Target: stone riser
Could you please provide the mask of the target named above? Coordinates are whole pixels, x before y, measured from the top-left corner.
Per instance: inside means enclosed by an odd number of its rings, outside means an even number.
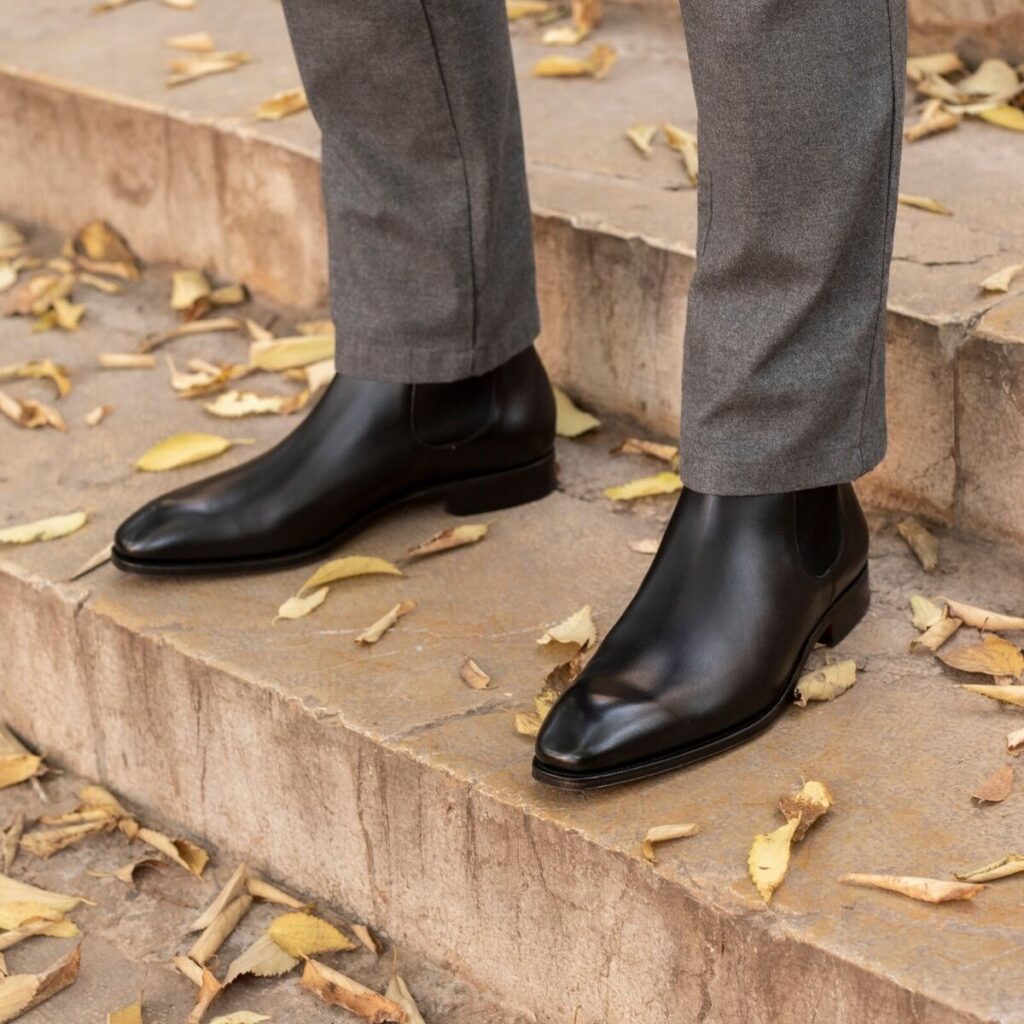
[[[159,108],[8,70],[0,75],[0,195],[6,210],[69,232],[91,217],[102,216],[117,224],[146,259],[212,267],[227,277],[245,280],[255,291],[296,308],[322,305],[326,297],[325,239],[318,162],[305,153],[257,137],[245,130],[171,115]],[[862,482],[864,497],[882,507],[908,510],[982,534],[1024,544],[1024,408],[1014,394],[1022,356],[1020,345],[979,328],[949,341],[950,331],[892,312],[888,324],[890,445],[886,462]],[[594,407],[629,416],[645,428],[670,436],[677,430],[686,293],[693,267],[692,255],[572,224],[568,218],[540,211],[535,218],[539,284],[544,325],[540,345],[553,377]],[[998,315],[1024,317],[1012,304]]]
[[[178,651],[172,638],[128,628],[71,588],[0,573],[0,605],[6,609],[5,631],[19,642],[6,651],[0,678],[6,720],[43,749],[59,751],[73,771],[102,780],[136,805],[184,822],[227,854],[243,858],[372,922],[398,944],[537,1014],[539,1024],[566,1024],[579,1004],[582,1020],[614,1024],[713,1020],[763,1024],[793,1024],[817,1018],[839,1024],[916,1019],[942,1024],[976,1020],[785,935],[782,918],[709,908],[681,887],[661,879],[639,858],[614,854],[460,772],[440,771],[408,747],[359,734],[340,721],[266,689],[256,701],[256,687],[228,669]],[[828,977],[828,985],[806,984],[814,977]]]

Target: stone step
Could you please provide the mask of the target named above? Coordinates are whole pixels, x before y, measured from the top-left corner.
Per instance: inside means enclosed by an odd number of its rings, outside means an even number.
[[[11,874],[20,881],[53,891],[83,896],[95,905],[83,904],[70,915],[81,930],[81,939],[35,938],[6,953],[10,973],[40,972],[81,942],[81,967],[75,984],[18,1019],[20,1024],[99,1024],[111,1012],[143,996],[143,1016],[147,1024],[184,1023],[195,1003],[196,987],[171,967],[174,955],[188,952],[197,936],[188,927],[230,878],[238,864],[210,849],[211,861],[200,881],[179,868],[138,870],[133,888],[109,876],[125,865],[152,852],[118,833],[92,837],[44,861],[22,851]],[[382,941],[379,957],[364,948],[316,958],[382,993],[390,980],[392,957],[397,951],[399,970],[427,1020],[454,1024],[532,1024],[534,1017],[497,1005],[463,981]],[[328,1024],[349,1017],[299,988],[297,970],[276,978],[241,977],[216,998],[206,1020],[244,1010],[260,1013],[278,1024]],[[27,784],[0,792],[0,815],[5,823],[19,811],[28,820],[76,807],[76,793],[88,781],[66,774],[44,780],[45,804]],[[208,966],[223,980],[228,964],[257,938],[284,907],[256,902]],[[358,922],[346,909],[317,904],[316,915],[340,926]],[[144,824],[172,835],[181,834],[160,821],[144,820]],[[273,880],[303,901],[314,902],[308,894],[289,888],[285,879]]]
[[[257,102],[299,82],[278,4],[255,4],[241,20],[230,0],[207,0],[192,13],[152,4],[132,4],[99,17],[76,0],[7,0],[0,37],[0,196],[9,209],[67,232],[95,215],[116,222],[146,258],[211,266],[297,308],[325,301],[326,280],[317,130],[308,112],[272,125],[251,120]],[[697,119],[677,11],[611,5],[599,37],[619,47],[620,62],[604,82],[538,80],[528,70],[543,52],[535,27],[517,22],[513,32],[526,134],[543,318],[542,350],[555,378],[593,406],[627,416],[666,436],[677,432],[686,295],[694,260],[696,200],[674,155],[662,148],[646,161],[623,138],[627,125],[666,119],[692,129]],[[901,189],[939,199],[954,210],[952,218],[900,207],[888,318],[890,445],[888,459],[863,482],[862,492],[877,506],[912,510],[948,525],[1024,543],[1024,412],[1014,396],[1024,363],[1024,294],[985,296],[977,285],[987,274],[1024,258],[1024,226],[1007,212],[1024,207],[1018,135],[979,123],[966,123],[956,131],[906,147]],[[241,70],[170,90],[164,87],[165,36],[209,30],[221,46],[251,51],[255,61]]]
[[[649,564],[627,542],[657,536],[672,505],[666,497],[621,510],[602,497],[602,487],[652,472],[647,459],[608,454],[623,434],[614,423],[581,441],[560,443],[561,489],[546,501],[486,516],[491,532],[481,544],[407,565],[405,576],[349,580],[307,619],[272,624],[279,602],[295,592],[309,570],[235,579],[154,579],[122,575],[108,565],[75,582],[62,582],[106,542],[122,517],[151,495],[245,459],[295,427],[295,417],[220,421],[171,393],[164,371],[100,371],[95,353],[131,349],[143,335],[172,323],[166,273],[154,268],[125,295],[93,298],[79,334],[32,333],[26,320],[0,319],[0,365],[47,356],[70,366],[74,387],[60,404],[69,432],[22,431],[3,421],[1,527],[83,507],[91,523],[66,540],[0,550],[0,717],[65,768],[108,784],[144,813],[158,812],[219,849],[221,864],[244,856],[258,869],[376,926],[402,949],[546,1024],[594,1024],[805,1024],[806,1020],[1024,1024],[1024,981],[1015,967],[1023,939],[1019,878],[994,884],[969,905],[930,906],[836,883],[844,872],[891,872],[941,877],[1020,851],[1021,786],[1002,804],[978,808],[969,793],[1005,760],[1005,734],[1022,723],[1020,712],[959,689],[951,672],[930,657],[907,654],[909,593],[943,593],[1002,610],[1024,609],[1024,559],[1015,551],[943,530],[940,574],[926,577],[883,514],[873,516],[873,610],[838,650],[863,667],[858,685],[835,703],[789,711],[758,741],[686,771],[631,787],[577,796],[552,791],[530,780],[531,741],[513,732],[514,712],[529,710],[548,669],[571,654],[535,643],[543,628],[590,602],[603,634],[626,604]],[[806,778],[823,779],[836,794],[836,810],[794,851],[790,877],[767,908],[745,877],[751,836],[779,825],[775,801]],[[211,462],[160,475],[133,471],[134,460],[150,443],[184,429],[254,440]],[[393,559],[453,521],[431,504],[381,520],[341,550]],[[174,341],[174,358],[238,359],[245,345],[227,334]],[[701,833],[661,850],[654,866],[641,857],[640,840],[651,825],[693,820]],[[419,606],[374,648],[353,644],[357,632],[406,598]],[[490,690],[470,690],[457,675],[467,654],[494,677]],[[52,401],[44,381],[5,383],[18,395]],[[101,425],[85,429],[81,418],[100,402],[117,406]]]

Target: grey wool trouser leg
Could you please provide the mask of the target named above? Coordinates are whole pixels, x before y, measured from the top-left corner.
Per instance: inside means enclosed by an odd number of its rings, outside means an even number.
[[[697,267],[691,288],[685,344],[681,457],[683,479],[696,490],[720,494],[779,492],[854,479],[880,461],[885,449],[884,372],[885,307],[900,148],[905,46],[904,0],[681,0],[698,109],[701,168]],[[339,331],[338,370],[357,376],[402,381],[439,381],[483,373],[529,345],[539,330],[518,104],[502,0],[380,0],[358,5],[332,0],[284,0],[303,81],[323,135],[324,186],[330,239],[332,300]],[[595,88],[614,88],[614,76]]]

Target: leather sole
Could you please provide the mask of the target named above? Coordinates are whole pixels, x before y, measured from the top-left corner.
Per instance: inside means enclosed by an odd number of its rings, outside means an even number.
[[[576,791],[602,788],[647,778],[696,763],[740,745],[766,729],[785,709],[792,697],[808,656],[818,642],[832,647],[846,637],[865,615],[870,605],[870,590],[868,568],[866,564],[859,575],[833,603],[818,622],[804,646],[783,692],[769,708],[758,716],[729,731],[694,745],[639,762],[614,768],[589,772],[570,773],[554,769],[534,758],[532,768],[533,779],[560,789]]]
[[[402,506],[415,502],[442,499],[446,511],[457,516],[477,515],[538,500],[553,492],[557,483],[555,455],[552,451],[542,458],[523,466],[449,482],[406,495],[380,506],[316,546],[282,554],[248,558],[194,561],[165,561],[138,559],[114,549],[112,555],[113,564],[123,571],[152,575],[227,575],[274,571],[310,563],[328,555],[347,539],[362,530],[375,518]]]

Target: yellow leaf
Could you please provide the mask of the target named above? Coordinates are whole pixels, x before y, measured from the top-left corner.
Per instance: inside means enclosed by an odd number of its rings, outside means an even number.
[[[536,737],[539,733],[540,728],[543,723],[542,719],[538,714],[531,712],[516,713],[514,720],[514,727],[516,732],[521,735],[529,737]]]
[[[925,572],[934,572],[938,565],[939,551],[939,543],[937,539],[919,520],[912,516],[904,519],[897,526],[898,531],[918,559]]]
[[[652,154],[652,144],[658,129],[656,124],[642,122],[632,125],[626,132],[626,136],[639,152],[648,157]]]
[[[247,53],[239,51],[216,51],[207,53],[191,54],[187,57],[177,58],[168,61],[168,67],[173,73],[164,80],[167,87],[174,87],[207,76],[236,70],[251,60],[251,56]]]
[[[215,457],[225,452],[235,445],[252,443],[251,441],[231,440],[215,435],[200,433],[181,433],[167,438],[148,449],[136,462],[136,469],[149,472],[162,472]]]
[[[1024,873],[1024,856],[1016,854],[1010,854],[995,862],[973,870],[954,876],[961,881],[979,883],[992,881],[1020,873]]]
[[[39,974],[16,975],[0,978],[0,1022],[10,1021],[71,985],[77,978],[80,959],[80,946],[72,951]]]
[[[946,610],[922,595],[918,594],[912,594],[910,600],[912,616],[912,624],[920,631],[926,631],[946,617]]]
[[[229,984],[240,975],[249,974],[260,977],[274,977],[285,973],[293,968],[299,963],[299,959],[286,952],[267,932],[263,934],[241,953],[229,966],[223,985]]]
[[[962,684],[963,689],[1000,701],[1014,705],[1024,707],[1024,686],[1012,685],[996,685]]]
[[[550,628],[538,639],[537,643],[542,645],[554,642],[569,644],[578,644],[582,650],[596,643],[597,632],[592,616],[592,608],[588,603],[557,625]]]
[[[668,472],[663,472],[653,476],[637,479],[624,484],[605,488],[604,495],[613,501],[626,501],[651,496],[672,494],[682,489],[683,484],[678,473]]]
[[[950,74],[965,70],[964,64],[957,53],[947,51],[907,58],[907,75],[913,81],[919,81],[929,74]]]
[[[416,606],[416,601],[406,601],[396,605],[381,618],[358,634],[354,639],[357,644],[370,645],[379,641],[383,635],[397,623],[398,619],[413,610]]]
[[[268,933],[275,942],[287,953],[294,957],[301,958],[334,951],[356,949],[356,944],[331,924],[310,914],[300,913],[290,913],[278,916],[269,926]]]
[[[188,310],[200,300],[210,295],[212,287],[207,277],[202,271],[194,269],[183,269],[174,272],[172,278],[172,292],[170,300],[170,305],[172,309],[180,311]]]
[[[390,999],[406,1013],[407,1024],[426,1024],[418,1008],[406,983],[398,974],[394,973],[391,978],[385,993],[385,998]]]
[[[0,367],[0,380],[12,378],[25,379],[48,379],[52,381],[59,397],[64,397],[71,391],[71,383],[68,369],[64,366],[54,363],[50,358],[32,361]]]
[[[203,408],[212,414],[222,418],[239,418],[265,414],[289,415],[304,407],[310,395],[309,390],[291,395],[266,395],[235,390],[230,390],[218,396],[214,401],[203,404]]]
[[[980,287],[983,291],[995,293],[1007,293],[1014,279],[1019,272],[1024,269],[1024,264],[1014,264],[1003,268],[987,277],[980,283]]]
[[[69,514],[52,517],[26,524],[0,529],[0,544],[23,544],[62,538],[76,532],[86,524],[88,517],[86,512],[77,511]]]
[[[370,556],[346,556],[326,563],[314,572],[300,587],[300,594],[312,589],[344,579],[363,575],[382,574],[401,576],[402,572],[392,564],[382,559]]]
[[[643,439],[630,437],[625,439],[622,443],[612,450],[611,454],[643,455],[652,457],[665,462],[674,463],[678,457],[678,450],[677,446],[652,441]]]
[[[784,796],[779,803],[779,809],[788,821],[797,821],[797,827],[792,838],[795,843],[801,841],[810,827],[834,805],[834,798],[826,785],[817,781],[806,781],[798,792]]]
[[[436,534],[421,544],[411,549],[407,553],[410,558],[423,557],[478,542],[484,538],[489,530],[486,524],[464,524],[446,529]]]
[[[167,342],[182,337],[200,334],[240,330],[243,325],[243,321],[234,317],[217,317],[215,318],[203,318],[182,323],[171,329],[147,337],[139,346],[138,351],[142,353],[148,353]]]
[[[936,200],[928,197],[900,193],[897,200],[900,204],[912,207],[940,215],[953,216],[953,211],[948,207]]]
[[[1024,618],[995,612],[951,599],[945,598],[950,614],[962,620],[967,626],[988,632],[997,632],[1024,630]]]
[[[938,656],[943,663],[950,667],[964,672],[979,673],[1000,677],[1020,678],[1024,673],[1024,657],[1019,648],[995,634],[985,634],[980,643],[963,645]]]
[[[1002,128],[1024,133],[1024,110],[1010,105],[1002,105],[994,108],[978,112],[977,116],[987,122]]]
[[[248,867],[244,862],[235,871],[214,900],[189,926],[189,931],[203,931],[217,918],[220,913],[240,895],[247,891]]]
[[[0,873],[0,907],[5,905],[29,903],[47,910],[55,911],[61,914],[69,913],[82,903],[87,902],[84,898],[46,890],[16,880]]]
[[[991,774],[972,792],[971,797],[980,803],[1000,803],[1012,793],[1014,774],[1012,765],[1004,764]]]
[[[127,280],[137,280],[140,275],[138,260],[123,237],[104,220],[95,220],[84,226],[76,235],[72,241],[72,248],[77,257],[77,261],[87,270],[97,273],[104,273]]]
[[[66,424],[57,410],[43,403],[28,399],[18,401],[0,390],[0,413],[6,416],[19,426],[29,429],[35,429],[49,426],[62,432],[66,432]]]
[[[556,434],[563,437],[574,438],[600,427],[602,423],[597,418],[577,407],[569,396],[558,387],[552,387],[556,405]]]
[[[748,871],[756,889],[766,903],[770,902],[772,896],[784,879],[789,865],[791,843],[800,819],[792,819],[769,834],[756,834],[748,855]]]
[[[250,345],[249,360],[251,364],[265,370],[275,371],[304,366],[334,357],[335,339],[333,334],[324,333],[317,335],[300,335],[270,340],[255,341]]]
[[[652,863],[656,862],[656,856],[654,848],[655,844],[692,836],[698,832],[699,826],[693,823],[655,826],[649,829],[646,834],[642,846],[643,857]]]
[[[208,1023],[211,1024],[261,1024],[261,1022],[272,1020],[268,1016],[250,1011],[238,1011],[228,1015],[215,1018]]]
[[[942,646],[962,625],[962,620],[947,615],[928,628],[922,635],[912,641],[909,646],[910,652],[915,653],[920,651],[937,652]]]
[[[860,874],[854,873],[841,876],[839,881],[843,883],[877,888],[898,893],[923,902],[936,903],[971,899],[984,889],[985,885],[955,882],[911,876],[898,876],[882,874]]]
[[[506,0],[506,12],[508,21],[514,21],[522,18],[544,14],[551,8],[550,0]]]
[[[304,596],[297,595],[290,598],[280,605],[275,620],[280,619],[293,620],[305,617],[321,605],[326,598],[329,590],[329,586],[324,586]]]
[[[1004,60],[997,58],[990,58],[983,61],[973,73],[957,81],[956,86],[958,91],[970,97],[978,97],[1008,99],[1013,97],[1020,89],[1020,83],[1016,70]]]
[[[591,35],[591,30],[573,25],[558,25],[546,30],[541,37],[541,41],[544,45],[561,46],[576,46]]]
[[[905,128],[904,137],[909,141],[916,141],[937,133],[949,130],[956,127],[962,119],[960,114],[950,111],[939,99],[933,99],[928,101],[922,109],[919,119]]]
[[[160,851],[171,860],[197,877],[201,877],[209,858],[205,850],[187,840],[178,838],[173,839],[159,832],[142,826],[136,833],[140,840]]]
[[[164,43],[169,47],[189,52],[201,52],[206,53],[215,51],[214,38],[207,32],[197,32],[189,34],[179,35],[166,38]]]
[[[628,542],[629,549],[637,553],[648,555],[652,555],[656,554],[660,546],[660,541],[656,538],[648,538],[640,540]]]
[[[308,109],[308,102],[305,91],[300,87],[282,90],[260,103],[256,111],[256,118],[260,120],[269,120],[276,121],[295,113]]]
[[[531,73],[537,77],[589,77],[601,80],[616,62],[617,54],[613,48],[605,44],[598,44],[587,57],[583,58],[558,55],[543,58],[534,65]]]
[[[107,1014],[107,1024],[143,1024],[141,995],[140,998],[133,1003],[122,1008]]]
[[[846,659],[803,674],[798,681],[794,693],[795,703],[802,708],[812,701],[831,701],[843,693],[855,684],[857,668],[855,660]]]
[[[481,668],[473,658],[467,657],[463,662],[459,671],[460,677],[468,687],[479,690],[486,689],[489,685],[491,681],[491,677]]]
[[[662,128],[668,147],[680,153],[682,160],[690,185],[696,188],[699,178],[699,164],[698,143],[696,135],[667,122],[662,124]]]

